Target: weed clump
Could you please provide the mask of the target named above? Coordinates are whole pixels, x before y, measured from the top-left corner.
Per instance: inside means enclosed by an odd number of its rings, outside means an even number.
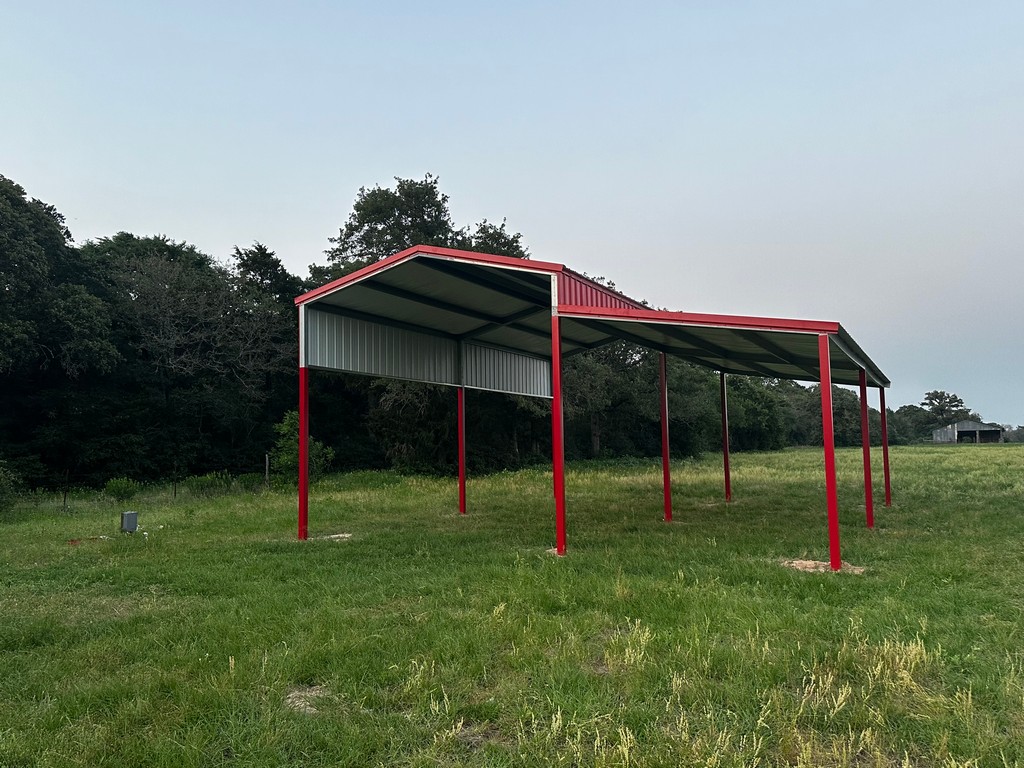
[[[239,491],[255,494],[257,494],[266,489],[266,482],[264,476],[258,473],[247,473],[237,476],[234,480],[235,486]]]
[[[136,481],[123,477],[109,479],[104,486],[104,494],[120,503],[124,503],[129,501],[135,497],[141,489],[141,485]]]
[[[271,466],[274,471],[292,479],[298,478],[299,460],[299,417],[297,411],[289,411],[274,428],[278,438],[270,454]],[[333,449],[310,436],[308,444],[308,466],[311,479],[318,479],[327,473],[336,455]]]
[[[193,496],[205,498],[222,495],[230,492],[232,485],[232,479],[227,471],[215,471],[202,475],[187,477],[183,484]]]

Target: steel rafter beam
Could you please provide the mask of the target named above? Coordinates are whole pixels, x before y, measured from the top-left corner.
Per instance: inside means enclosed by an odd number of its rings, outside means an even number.
[[[813,364],[817,361],[813,359],[800,358],[791,355],[785,350],[774,342],[764,338],[755,331],[736,329],[734,333],[749,342],[759,347],[775,357],[780,361],[801,369],[810,375],[810,380],[818,381],[819,377],[818,368]]]
[[[367,281],[361,284],[360,287],[384,293],[408,301],[459,315],[489,322],[498,322],[500,317],[481,311],[448,302],[384,283]]]
[[[656,351],[665,353],[716,370],[725,370],[730,373],[746,376],[755,375],[765,375],[773,378],[779,376],[778,372],[764,372],[769,369],[754,368],[753,364],[741,361],[741,366],[724,367],[721,363],[707,358],[708,352],[702,354],[700,350],[681,350],[661,345],[651,340],[624,330],[615,325],[608,326],[600,320],[593,318],[572,317],[571,319],[594,330],[599,330],[622,340]],[[736,360],[731,355],[726,358]]]
[[[549,337],[548,333],[529,326],[517,323],[517,319],[544,311],[544,307],[531,307],[527,310],[503,317],[426,296],[401,288],[378,282],[363,282],[360,287],[370,289],[425,306],[483,321],[491,327],[509,327],[545,339]],[[459,337],[466,338],[478,333],[481,329],[477,329]]]
[[[689,344],[708,353],[712,354],[725,360],[731,360],[740,362],[742,366],[747,368],[756,373],[760,373],[764,376],[775,378],[778,373],[764,366],[759,362],[744,360],[725,348],[711,342],[705,341],[698,336],[686,331],[682,328],[665,325],[659,326],[659,330],[669,336]]]
[[[666,352],[670,351],[664,346],[645,338],[620,329],[616,326],[607,324],[598,319],[573,317],[572,320],[594,330],[602,332],[607,334],[615,339],[627,341],[649,349],[661,352]]]
[[[324,312],[350,318],[417,333],[426,334],[455,341],[459,340],[457,336],[446,332],[381,316],[331,304],[320,302],[315,304],[309,305],[311,310]]]
[[[516,281],[522,288],[509,286],[507,282],[494,277],[484,272],[472,272],[446,261],[425,258],[420,260],[418,264],[451,277],[516,298],[541,307],[550,308],[551,301],[549,291],[541,288],[530,290],[520,281]]]
[[[485,324],[463,334],[459,337],[465,340],[474,338],[494,330],[504,327],[512,327],[518,330],[522,330],[528,328],[532,331],[536,330],[529,326],[523,326],[517,323],[517,321],[544,312],[549,312],[549,308],[545,307],[531,307],[501,318],[497,318]],[[548,333],[538,332],[544,339],[548,337]]]

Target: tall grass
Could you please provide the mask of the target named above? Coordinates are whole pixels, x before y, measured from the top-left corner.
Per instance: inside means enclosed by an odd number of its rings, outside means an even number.
[[[350,538],[295,541],[295,499],[291,493],[235,494],[208,499],[149,488],[133,500],[142,531],[132,537],[117,534],[119,506],[99,495],[74,499],[66,515],[58,498],[24,499],[0,526],[0,766],[556,765],[649,766],[699,765],[898,766],[1024,765],[1024,652],[1022,648],[1024,450],[1012,445],[893,449],[894,507],[881,507],[881,477],[876,477],[876,529],[865,529],[859,451],[839,452],[843,558],[866,569],[864,575],[798,572],[781,566],[783,558],[828,559],[821,458],[815,451],[735,455],[733,504],[723,502],[718,458],[674,464],[675,523],[661,523],[660,466],[652,462],[578,464],[568,473],[569,556],[555,558],[550,472],[531,470],[470,479],[468,516],[458,517],[455,482],[374,472],[332,476],[313,488],[310,515],[311,536],[350,533]]]

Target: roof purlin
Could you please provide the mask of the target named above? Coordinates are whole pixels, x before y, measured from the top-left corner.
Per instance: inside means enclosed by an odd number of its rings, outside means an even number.
[[[805,361],[796,359],[778,345],[768,339],[762,338],[758,332],[746,329],[735,329],[734,333],[742,338],[759,347],[775,357],[781,362],[792,365],[806,372],[816,381],[820,376],[820,370],[816,367],[809,364]]]
[[[775,375],[774,371],[764,365],[762,361],[745,360],[736,355],[732,351],[711,342],[706,341],[678,326],[666,324],[662,332],[678,340],[704,350],[705,356],[709,354],[724,360],[735,360],[752,372],[771,377]]]

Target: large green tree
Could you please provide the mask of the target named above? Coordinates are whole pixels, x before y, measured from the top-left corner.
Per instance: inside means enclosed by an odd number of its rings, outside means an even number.
[[[113,314],[103,296],[101,275],[94,265],[81,259],[61,214],[52,206],[27,197],[23,187],[0,175],[0,403],[0,451],[30,484],[47,483],[89,461],[93,447],[76,443],[76,436],[87,433],[85,426],[97,406],[90,390],[92,380],[112,372],[122,359],[117,345]]]
[[[258,241],[246,248],[235,247],[233,251],[233,270],[239,286],[251,290],[253,295],[263,299],[269,297],[282,306],[291,315],[295,315],[293,299],[302,292],[304,285],[301,279],[289,273],[276,253]]]
[[[327,266],[310,265],[311,282],[318,284],[342,276],[415,245],[424,245],[464,249],[522,258],[529,257],[520,234],[507,231],[505,219],[499,226],[484,220],[471,227],[456,227],[449,208],[449,197],[440,190],[438,177],[428,173],[422,180],[395,178],[395,187],[360,188],[348,218],[335,237],[328,238],[331,245],[325,252],[328,260]]]
[[[434,471],[450,469],[455,460],[455,397],[449,388],[392,380],[375,380],[356,377],[315,376],[312,387],[318,404],[312,415],[317,432],[335,448],[338,464],[347,466],[384,461],[403,468]],[[519,258],[529,257],[521,234],[509,231],[504,220],[497,225],[485,220],[471,226],[457,227],[450,212],[448,196],[441,191],[438,177],[428,174],[421,180],[396,178],[394,187],[360,188],[344,226],[330,239],[326,266],[310,265],[311,284],[316,285],[352,272],[417,244],[479,251]],[[480,399],[474,394],[474,406],[487,409],[489,429],[477,434],[472,420],[469,437],[474,443],[473,460],[490,462],[490,466],[504,466],[518,454],[517,441],[525,430],[515,418],[532,412],[503,394]]]
[[[958,395],[941,390],[934,390],[925,393],[924,397],[920,405],[930,413],[935,427],[941,426],[965,419],[975,419],[980,420],[980,416],[970,411],[965,405],[963,400]]]
[[[63,216],[52,206],[27,197],[24,188],[0,175],[0,343],[0,372],[24,375],[54,366],[71,379],[91,369],[108,371],[117,363],[117,351],[111,340],[111,318],[107,307],[94,293],[95,273],[78,259]]]

